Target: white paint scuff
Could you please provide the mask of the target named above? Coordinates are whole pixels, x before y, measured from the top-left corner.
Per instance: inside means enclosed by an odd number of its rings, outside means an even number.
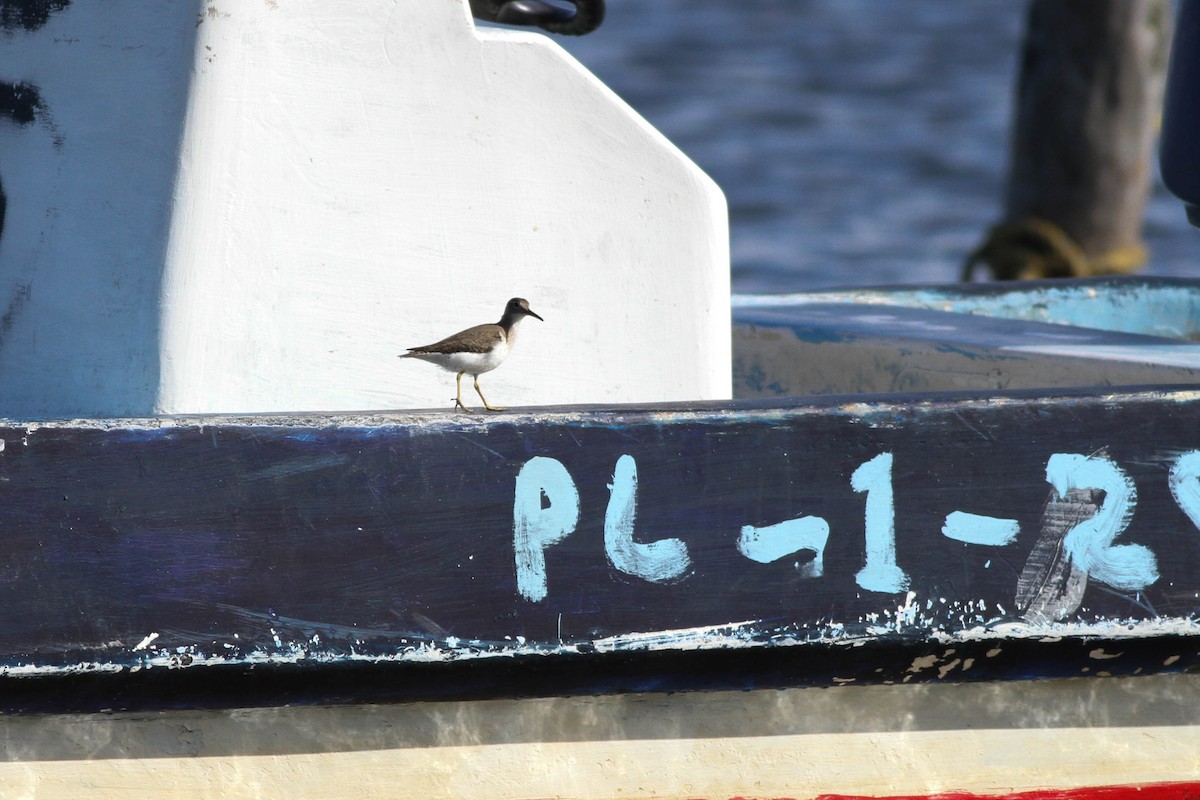
[[[145,650],[159,637],[159,633],[155,632],[152,632],[142,639],[133,649],[135,651],[140,651]]]

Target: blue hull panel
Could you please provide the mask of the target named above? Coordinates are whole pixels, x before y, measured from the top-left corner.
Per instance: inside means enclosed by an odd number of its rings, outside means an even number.
[[[209,418],[18,425],[0,429],[0,682],[8,711],[63,710],[746,686],[975,679],[1152,671],[1193,667],[1200,642],[1200,394],[1152,390],[1113,394],[852,397],[697,406],[543,410],[482,417],[437,413],[351,417]]]

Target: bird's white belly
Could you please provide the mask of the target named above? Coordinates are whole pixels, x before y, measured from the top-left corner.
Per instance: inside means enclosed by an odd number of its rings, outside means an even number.
[[[503,362],[509,351],[508,345],[503,343],[486,353],[471,353],[437,354],[436,362],[429,356],[421,356],[427,360],[433,361],[446,370],[457,373],[464,372],[473,375],[478,375],[493,370]]]

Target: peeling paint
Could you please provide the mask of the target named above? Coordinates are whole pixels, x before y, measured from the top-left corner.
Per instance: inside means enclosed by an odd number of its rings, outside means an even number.
[[[133,650],[138,651],[147,649],[160,635],[156,632],[152,632],[142,639],[138,644],[134,646]]]

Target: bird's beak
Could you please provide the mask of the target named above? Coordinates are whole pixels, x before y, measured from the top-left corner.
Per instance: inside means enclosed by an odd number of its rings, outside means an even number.
[[[540,320],[541,321],[545,321],[541,316],[529,309],[526,310],[527,315],[532,316]]]

